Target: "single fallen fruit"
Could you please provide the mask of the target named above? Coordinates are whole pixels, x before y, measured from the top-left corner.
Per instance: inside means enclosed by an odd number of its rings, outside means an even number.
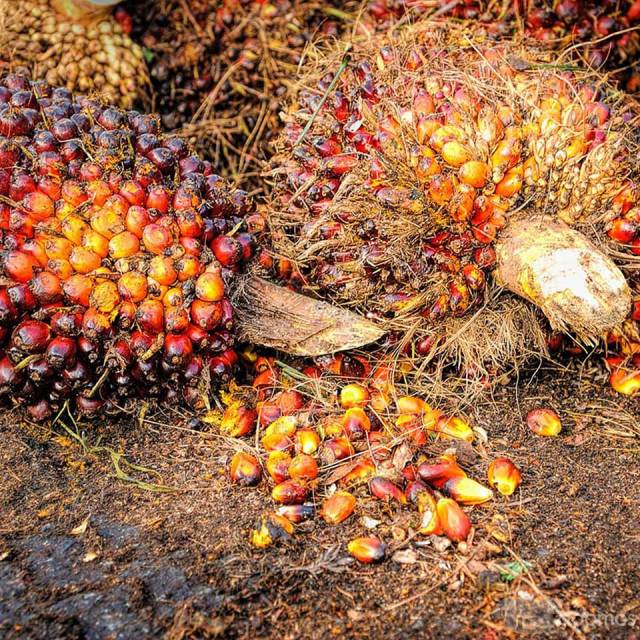
[[[467,515],[453,499],[449,498],[440,498],[437,503],[437,515],[444,534],[452,541],[456,542],[465,541],[471,530],[471,522]]]
[[[368,564],[379,562],[384,559],[386,547],[377,537],[373,536],[356,538],[350,541],[347,546],[348,552],[359,561],[363,563]]]
[[[509,496],[513,494],[521,482],[521,473],[514,463],[509,459],[505,457],[500,457],[492,461],[489,466],[487,472],[488,479],[490,486],[496,488],[502,495]]]
[[[237,452],[233,457],[230,466],[230,478],[233,483],[245,486],[255,486],[261,482],[262,473],[259,461],[253,455],[243,452]]]
[[[0,0],[0,15],[3,19],[0,35],[0,59],[11,60],[13,68],[23,65],[31,70],[34,77],[43,79],[53,85],[63,85],[72,90],[96,96],[125,108],[132,108],[136,103],[147,102],[150,83],[142,48],[132,41],[123,25],[124,21],[114,19],[111,12],[116,0],[20,0]]]
[[[285,516],[274,513],[269,513],[262,516],[260,520],[250,534],[250,543],[254,546],[261,549],[267,548],[276,542],[288,541],[291,537],[294,531],[293,525]]]
[[[493,493],[490,489],[470,478],[466,477],[455,477],[446,481],[442,487],[442,492],[446,495],[454,499],[460,504],[471,505],[484,503],[492,499]]]
[[[356,504],[356,498],[349,492],[340,490],[335,493],[324,501],[321,510],[321,515],[327,524],[339,524],[348,518],[354,511]]]
[[[527,415],[527,423],[532,432],[541,436],[556,436],[560,433],[562,426],[560,418],[553,410],[546,408],[538,408],[530,411]]]

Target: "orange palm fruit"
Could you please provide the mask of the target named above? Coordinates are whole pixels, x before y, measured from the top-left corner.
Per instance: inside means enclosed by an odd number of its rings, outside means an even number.
[[[233,483],[245,486],[254,486],[260,483],[262,473],[260,465],[257,459],[253,456],[244,452],[237,452],[233,457],[230,466],[230,478]]]
[[[340,403],[343,409],[348,409],[356,407],[365,407],[369,401],[370,397],[369,391],[362,385],[355,383],[344,385],[340,391]]]
[[[257,420],[257,411],[241,402],[234,402],[225,408],[221,419],[220,428],[222,432],[231,437],[242,437],[250,434],[254,432]]]
[[[442,498],[438,500],[436,508],[438,517],[443,533],[451,540],[455,542],[460,542],[466,540],[471,530],[471,522],[467,515],[453,499],[449,498]]]
[[[441,491],[461,504],[469,505],[480,504],[489,500],[493,497],[493,493],[490,489],[468,477],[458,476],[447,480],[441,487]]]
[[[297,524],[306,520],[312,519],[315,515],[315,507],[311,504],[302,504],[298,505],[285,505],[278,507],[277,514],[282,516],[291,522]]]
[[[328,524],[339,524],[348,518],[354,511],[356,504],[356,499],[352,494],[346,491],[339,490],[324,501],[321,510],[321,515]]]
[[[341,423],[345,434],[350,438],[362,438],[366,432],[370,431],[371,427],[371,422],[365,411],[359,407],[354,407],[346,410],[342,418]]]
[[[443,532],[437,510],[437,500],[431,491],[427,490],[422,490],[417,493],[416,501],[420,515],[420,522],[418,530],[422,535],[442,535]]]
[[[521,473],[512,461],[505,457],[500,457],[492,461],[489,466],[487,472],[488,479],[490,486],[495,488],[503,495],[508,496],[513,494],[521,482]]]
[[[385,545],[376,536],[368,536],[366,537],[359,537],[352,540],[348,543],[347,548],[349,553],[360,562],[367,564],[379,562],[383,560],[385,556]]]
[[[359,460],[347,474],[340,479],[340,485],[347,486],[353,484],[360,484],[372,477],[376,472],[376,466],[370,459],[367,458]]]
[[[295,435],[295,445],[296,451],[309,455],[313,454],[317,451],[321,441],[317,432],[312,429],[299,429]]]
[[[315,459],[311,456],[303,453],[295,456],[291,462],[289,468],[289,474],[292,479],[299,480],[311,481],[316,479],[318,475],[318,465]]]
[[[538,408],[530,411],[527,415],[527,423],[532,432],[541,436],[556,436],[560,433],[562,426],[560,418],[553,410],[546,408]]]
[[[640,371],[636,370],[629,371],[622,367],[619,367],[612,370],[609,377],[610,384],[615,391],[624,395],[633,396],[640,390]]]
[[[461,418],[455,417],[442,416],[438,419],[434,430],[439,434],[452,438],[464,440],[468,442],[472,442],[474,437],[471,427],[463,420]]]
[[[265,467],[271,478],[277,483],[281,483],[289,478],[289,468],[292,458],[286,451],[273,450],[269,452]]]

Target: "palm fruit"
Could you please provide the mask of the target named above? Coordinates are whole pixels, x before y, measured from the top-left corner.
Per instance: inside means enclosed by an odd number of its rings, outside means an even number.
[[[70,91],[9,74],[0,81],[0,268],[3,278],[0,288],[0,322],[2,345],[2,398],[28,403],[39,417],[69,401],[82,411],[93,412],[105,404],[112,409],[138,397],[160,397],[169,403],[180,399],[197,406],[211,385],[230,377],[239,359],[233,347],[233,311],[226,288],[252,252],[252,236],[243,229],[252,208],[245,192],[235,190],[213,173],[210,165],[191,155],[185,142],[161,133],[157,117],[105,106],[89,98],[73,99]],[[216,254],[216,240],[234,230],[232,241],[241,243],[244,252],[232,258]],[[255,414],[249,414],[240,434],[251,431]]]
[[[637,92],[640,88],[640,37],[635,29],[640,19],[640,1],[632,0],[518,0],[497,3],[486,0],[461,0],[457,2],[441,0],[370,0],[367,14],[383,25],[402,19],[430,16],[470,21],[494,38],[522,34],[548,47],[586,62],[593,67],[610,69],[615,80],[620,81],[627,90]]]
[[[271,172],[275,182],[269,222],[273,256],[284,256],[293,266],[286,275],[257,263],[265,274],[378,319],[401,338],[410,332],[414,340],[400,343],[403,351],[437,362],[439,352],[454,356],[469,376],[475,369],[490,372],[528,350],[545,351],[542,326],[531,312],[535,306],[543,311],[553,327],[592,341],[624,323],[631,310],[631,289],[616,261],[625,264],[618,241],[630,245],[638,235],[637,165],[634,161],[634,105],[603,83],[594,86],[592,71],[557,71],[549,53],[515,43],[487,47],[456,26],[442,27],[427,21],[354,47],[346,57],[342,49],[332,49],[300,83],[285,115],[286,125]],[[513,297],[495,295],[501,286],[534,304],[530,307]]]
[[[500,457],[492,461],[489,466],[487,472],[488,481],[491,486],[495,488],[503,495],[508,496],[513,494],[521,482],[521,474],[519,470],[511,460],[505,457]]]
[[[385,555],[385,545],[376,536],[368,536],[366,537],[359,537],[350,541],[347,546],[348,552],[359,561],[365,564],[369,564],[379,562],[383,560]]]
[[[0,35],[0,58],[10,63],[12,67],[25,66],[35,78],[44,79],[50,84],[86,94],[97,95],[108,102],[128,108],[145,101],[150,86],[142,48],[133,42],[126,30],[111,14],[110,2],[93,3],[89,0],[0,0],[0,15],[3,19]]]
[[[527,415],[526,420],[529,427],[533,433],[542,436],[556,436],[560,433],[562,426],[560,418],[553,410],[546,408],[538,408],[530,411]]]

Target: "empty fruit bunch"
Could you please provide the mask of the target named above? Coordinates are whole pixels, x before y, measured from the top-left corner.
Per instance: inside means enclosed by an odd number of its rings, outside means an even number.
[[[10,68],[26,67],[34,78],[41,78],[53,85],[59,85],[78,92],[95,94],[112,103],[127,108],[144,101],[149,89],[149,82],[142,49],[128,35],[129,25],[125,15],[120,22],[112,16],[110,2],[93,3],[89,0],[27,0],[19,2],[12,0],[0,0],[0,61]]]
[[[0,288],[0,332],[3,355],[0,361],[0,393],[4,399],[27,403],[33,417],[44,417],[69,398],[85,412],[123,405],[129,397],[160,395],[170,401],[180,398],[197,404],[208,384],[229,375],[237,359],[230,330],[234,321],[226,284],[252,252],[252,236],[242,230],[251,206],[244,192],[233,190],[204,163],[190,153],[184,141],[162,134],[157,117],[105,106],[89,98],[74,99],[68,90],[9,74],[0,81],[0,266],[3,278]]]
[[[398,332],[404,351],[433,357],[443,336],[468,334],[466,350],[477,358],[467,365],[482,366],[482,355],[473,345],[486,343],[485,356],[499,367],[503,358],[501,331],[507,321],[506,304],[510,315],[541,308],[553,327],[593,341],[612,331],[625,355],[634,353],[638,335],[631,286],[620,267],[631,266],[640,252],[636,105],[608,87],[593,71],[555,69],[551,55],[513,42],[489,47],[467,40],[463,31],[424,21],[394,35],[355,47],[347,57],[339,47],[317,63],[318,71],[303,77],[285,116],[287,123],[271,173],[275,182],[270,219],[272,250],[261,253],[259,267],[281,280],[367,313]],[[540,324],[529,320],[514,327],[503,340],[523,343],[540,333]],[[520,296],[499,295],[501,286]],[[495,311],[492,325],[484,321]]]

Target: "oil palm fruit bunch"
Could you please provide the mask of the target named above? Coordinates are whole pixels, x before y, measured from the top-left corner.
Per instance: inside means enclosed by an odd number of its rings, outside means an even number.
[[[306,45],[313,37],[335,33],[335,20],[331,16],[331,4],[317,0],[224,0],[215,3],[208,0],[148,0],[131,4],[135,37],[151,53],[150,70],[155,96],[155,108],[162,113],[164,126],[188,136],[200,154],[234,175],[256,171],[267,156],[268,143],[279,128],[280,97],[295,74]]]
[[[632,305],[634,251],[638,241],[637,134],[635,102],[625,99],[591,71],[556,69],[550,53],[515,43],[486,47],[463,27],[443,27],[428,21],[356,46],[347,54],[337,46],[302,79],[285,115],[286,124],[271,173],[274,185],[270,218],[271,250],[263,250],[256,264],[283,282],[368,314],[397,333],[402,351],[431,360],[457,340],[453,355],[469,369],[503,365],[508,353],[544,349],[540,322],[528,315],[534,308],[542,311],[553,328],[592,342],[615,330],[618,344],[631,356],[638,336]],[[500,295],[505,288],[518,296]]]
[[[229,377],[237,361],[232,331],[234,319],[227,286],[253,252],[253,236],[245,230],[253,209],[245,191],[235,190],[212,172],[211,165],[191,154],[184,140],[162,134],[157,117],[105,106],[90,98],[73,98],[68,90],[9,74],[0,81],[0,272],[1,397],[27,404],[33,417],[45,417],[68,399],[83,411],[92,412],[103,406],[123,405],[130,397],[155,396],[197,404],[205,386]]]
[[[260,516],[249,542],[260,549],[287,538],[302,521],[315,520],[329,527],[353,523],[362,516],[378,522],[376,533],[388,534],[400,520],[423,536],[440,535],[460,543],[468,538],[472,525],[469,508],[492,501],[493,491],[469,475],[455,457],[456,445],[471,451],[478,433],[466,419],[433,407],[418,396],[402,396],[392,369],[386,362],[348,353],[322,357],[313,364],[283,364],[270,357],[245,350],[241,357],[252,362],[252,387],[233,387],[221,395],[223,409],[211,411],[204,420],[218,428],[226,437],[239,439],[238,450],[231,458],[228,476],[233,484],[269,493],[275,509]],[[496,487],[514,492],[519,484],[495,462],[484,471]],[[383,559],[380,544],[371,549],[366,545],[353,544],[348,551],[364,562]],[[282,530],[288,535],[275,535]]]
[[[12,0],[0,0],[0,61],[11,68],[26,67],[34,78],[44,79],[51,84],[87,94],[99,95],[107,101],[127,109],[144,101],[149,89],[148,76],[141,47],[133,42],[120,22],[111,15],[111,6],[118,0],[27,0],[19,2]]]

